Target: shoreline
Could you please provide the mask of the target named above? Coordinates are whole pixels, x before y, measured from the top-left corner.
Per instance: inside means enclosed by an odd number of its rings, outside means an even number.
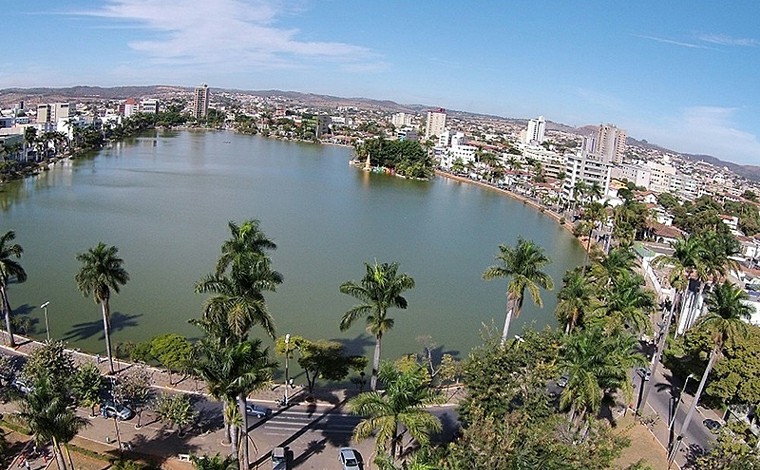
[[[473,180],[469,178],[455,175],[436,168],[434,175],[464,183],[472,184],[488,190],[492,190],[522,202],[537,210],[538,213],[545,215],[551,218],[561,227],[573,235],[579,242],[585,252],[587,247],[582,243],[580,239],[573,234],[572,225],[565,221],[565,223],[559,223],[563,218],[563,216],[542,206],[534,201],[526,197],[509,190],[501,188],[479,181]]]

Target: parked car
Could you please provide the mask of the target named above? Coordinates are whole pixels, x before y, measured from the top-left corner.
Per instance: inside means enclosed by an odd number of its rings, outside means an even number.
[[[271,415],[272,411],[271,409],[266,407],[262,405],[247,403],[246,406],[246,412],[249,416],[253,416],[257,418],[263,418]]]
[[[23,394],[27,394],[33,391],[33,387],[29,384],[25,378],[19,377],[15,377],[11,382],[11,386]]]
[[[132,418],[135,414],[133,410],[129,407],[123,404],[117,403],[111,400],[107,400],[101,404],[101,415],[105,418],[111,418],[115,417],[120,420],[128,420]]]
[[[704,426],[709,430],[714,433],[718,431],[721,427],[722,426],[720,422],[716,420],[710,419],[704,419],[703,422]]]
[[[272,450],[271,457],[273,470],[289,470],[288,453],[287,447],[277,447]]]
[[[359,458],[356,451],[352,448],[345,447],[339,450],[338,459],[341,464],[343,470],[360,470]]]
[[[649,381],[651,377],[651,372],[648,368],[644,367],[639,367],[637,370],[638,375],[642,377],[645,381]]]

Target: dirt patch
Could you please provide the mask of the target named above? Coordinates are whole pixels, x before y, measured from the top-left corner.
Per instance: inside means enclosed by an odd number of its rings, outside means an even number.
[[[630,446],[624,450],[622,454],[615,462],[615,468],[624,469],[637,462],[642,461],[654,469],[667,469],[668,464],[666,451],[647,427],[633,420],[631,413],[626,416],[619,419],[617,424],[622,434],[630,439]]]

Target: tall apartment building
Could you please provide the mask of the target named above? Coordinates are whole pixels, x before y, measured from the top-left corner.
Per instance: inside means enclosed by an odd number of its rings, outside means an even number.
[[[556,152],[544,148],[540,146],[535,145],[533,146],[526,146],[522,148],[523,158],[528,159],[532,159],[540,163],[543,167],[545,176],[552,178],[556,178],[562,173],[566,173],[566,158]]]
[[[445,129],[446,121],[446,114],[444,109],[441,108],[437,110],[427,112],[425,134],[425,140],[429,139],[432,136],[441,136]]]
[[[524,139],[524,143],[527,144],[533,143],[537,144],[541,144],[544,140],[545,136],[545,121],[543,116],[539,116],[538,118],[529,120],[527,127],[526,133]]]
[[[210,95],[210,90],[207,84],[203,83],[200,87],[196,87],[194,91],[193,116],[197,119],[206,117],[208,111]]]
[[[129,117],[139,112],[139,105],[136,99],[132,98],[128,98],[120,105],[119,110],[122,115],[126,117]]]
[[[625,131],[616,127],[611,124],[601,124],[598,129],[593,144],[592,153],[600,156],[603,161],[610,163],[621,163],[626,149],[626,142],[627,136]]]
[[[575,186],[579,181],[583,181],[588,187],[597,184],[602,190],[602,197],[608,193],[611,173],[611,164],[600,159],[595,155],[580,151],[576,155],[565,155],[566,162],[565,171],[566,175],[563,190],[563,196],[567,201],[575,200]]]
[[[60,120],[70,118],[70,111],[75,107],[70,103],[52,103],[50,104],[39,104],[37,108],[37,123],[50,123],[55,124]]]
[[[698,197],[698,186],[696,180],[686,175],[678,174],[676,168],[672,166],[653,162],[648,162],[644,165],[630,165],[626,164],[616,165],[611,172],[611,177],[617,179],[625,179],[634,183],[639,186],[658,194],[668,192],[682,199],[688,200],[692,200]]]

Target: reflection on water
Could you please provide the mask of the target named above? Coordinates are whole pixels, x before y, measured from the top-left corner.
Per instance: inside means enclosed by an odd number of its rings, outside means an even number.
[[[499,243],[513,244],[518,236],[535,239],[555,260],[549,271],[558,285],[565,270],[584,259],[578,241],[547,217],[507,197],[466,184],[438,178],[429,182],[411,181],[349,167],[350,148],[292,143],[224,132],[161,132],[116,144],[94,156],[61,163],[38,176],[4,186],[0,192],[1,230],[14,229],[25,252],[22,262],[29,280],[8,290],[12,305],[30,305],[30,315],[38,319],[44,314],[37,306],[49,300],[48,313],[53,334],[87,350],[102,351],[101,335],[95,332],[100,313],[96,304],[79,293],[73,280],[78,267],[75,257],[100,241],[118,246],[132,280],[112,300],[112,307],[124,320],[114,335],[114,343],[142,340],[169,331],[195,337],[198,333],[186,320],[199,314],[204,296],[192,293],[195,282],[212,270],[230,220],[261,219],[262,228],[279,246],[272,259],[286,280],[276,293],[266,294],[279,333],[340,339],[357,351],[370,347],[361,320],[348,332],[340,333],[337,322],[355,301],[337,290],[342,281],[362,278],[364,261],[400,261],[402,271],[414,276],[417,287],[408,293],[409,310],[392,312],[397,324],[384,339],[384,358],[422,349],[416,338],[429,335],[442,351],[466,352],[478,342],[482,325],[503,322],[505,282],[482,282],[482,271],[493,262]],[[513,323],[515,333],[526,324],[554,324],[555,293],[543,293],[546,308],[539,310],[527,301],[522,316]]]

